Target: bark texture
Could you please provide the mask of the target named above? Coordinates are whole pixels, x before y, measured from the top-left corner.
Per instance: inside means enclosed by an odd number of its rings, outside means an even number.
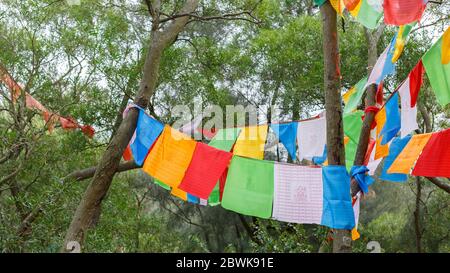
[[[345,165],[344,133],[343,128],[343,115],[340,91],[339,52],[338,44],[337,21],[336,12],[328,1],[320,7],[322,16],[323,26],[323,40],[324,62],[324,78],[325,104],[327,124],[327,153],[328,161],[330,165]],[[351,252],[351,238],[349,230],[333,230],[333,252],[338,253],[346,253]]]

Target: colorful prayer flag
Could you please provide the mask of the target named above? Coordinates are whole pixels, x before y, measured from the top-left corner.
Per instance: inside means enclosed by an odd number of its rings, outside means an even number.
[[[297,138],[298,147],[299,161],[305,158],[311,160],[315,156],[321,156],[324,148],[326,144],[326,120],[325,116],[319,118],[303,121],[298,123]]]
[[[355,225],[355,221],[350,192],[350,178],[345,166],[336,166],[333,165],[329,166],[322,167],[323,185],[323,210],[322,214],[321,225],[327,226],[331,228],[351,230]]]
[[[412,172],[413,176],[438,177],[450,177],[450,128],[433,134],[427,143],[419,157],[415,166]]]
[[[443,46],[444,40],[442,36],[428,51],[422,58],[423,64],[432,88],[436,96],[438,102],[443,106],[447,105],[450,101],[450,63],[444,64],[442,62],[443,51],[450,51],[450,49],[444,49]],[[450,31],[450,28],[447,28],[446,33]]]
[[[226,209],[231,210],[246,215],[254,216],[269,219],[272,214],[272,206],[274,187],[274,162],[241,157],[237,156],[233,156],[229,169],[222,200],[222,206]]]
[[[322,168],[302,166],[291,164],[279,163],[275,163],[274,170],[274,194],[273,217],[274,219],[287,222],[305,224],[321,224],[323,208],[323,189]]]
[[[392,142],[390,146],[389,153],[384,162],[382,172],[380,176],[380,179],[393,182],[406,182],[407,180],[407,175],[405,174],[397,174],[393,173],[388,175],[387,171],[391,166],[397,157],[402,151],[406,145],[407,145],[411,138],[411,135],[407,135],[406,137],[402,138],[396,137]]]
[[[423,66],[421,60],[410,73],[408,77],[400,87],[398,91],[401,101],[401,136],[404,137],[419,128],[417,122],[417,108],[416,104],[417,98],[422,84]]]
[[[375,9],[373,6],[368,3],[368,0],[361,0],[353,10],[349,10],[350,14],[354,17],[355,17],[357,21],[367,28],[372,29],[373,29],[377,28],[380,22],[380,20],[383,14],[384,13],[380,10]]]
[[[177,188],[184,176],[193,155],[194,150],[196,146],[196,142],[186,135],[166,125],[162,133],[150,151],[143,165],[143,171],[144,171],[153,177],[172,187],[172,189],[177,194]]]
[[[277,136],[280,142],[284,145],[292,159],[293,160],[297,159],[296,158],[296,151],[297,153],[296,144],[296,139],[298,126],[298,122],[288,122],[290,123],[275,124],[271,124],[270,126],[271,128]]]
[[[268,125],[262,125],[260,126],[253,126],[245,127],[242,129],[233,149],[233,154],[245,157],[253,158],[258,159],[264,159],[264,148],[267,137],[268,129]]]
[[[232,157],[232,154],[209,146],[200,142],[197,142],[191,161],[182,181],[178,188],[200,198],[207,199],[217,183],[217,182],[227,167]]]
[[[367,82],[367,77],[362,78],[357,84],[348,91],[347,92],[343,97],[345,104],[344,110],[344,114],[354,112],[352,111],[356,110],[358,105],[361,101],[361,99],[365,91],[365,87]]]
[[[139,114],[137,123],[136,128],[136,135],[133,142],[131,142],[130,147],[136,164],[140,166],[142,165],[150,149],[162,132],[164,128],[164,125],[158,121],[146,114],[144,110],[139,109]]]
[[[432,135],[432,133],[423,134],[413,135],[411,139],[394,161],[390,167],[387,171],[388,174],[393,174],[397,173],[410,174],[411,170],[420,154]]]
[[[384,20],[386,24],[395,25],[403,25],[411,23],[415,21],[419,21],[426,6],[426,2],[423,0],[384,0],[383,6],[384,10]]]
[[[386,121],[380,133],[381,139],[381,145],[385,145],[394,138],[400,129],[401,125],[401,119],[398,104],[398,93],[395,91],[389,99],[385,104],[384,107],[386,115]]]
[[[389,147],[386,143],[384,146],[381,142],[382,142],[382,137],[381,133],[382,129],[386,123],[386,109],[383,107],[375,116],[375,120],[377,125],[376,128],[376,141],[375,154],[374,159],[376,160],[384,157],[388,155],[389,153]]]

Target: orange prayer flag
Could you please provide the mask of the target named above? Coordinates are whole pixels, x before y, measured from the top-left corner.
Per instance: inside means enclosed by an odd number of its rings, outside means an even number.
[[[416,162],[420,154],[429,140],[433,133],[424,134],[414,135],[402,151],[395,160],[387,171],[388,174],[394,173],[398,173],[409,174],[412,168]]]
[[[450,26],[444,33],[442,38],[441,53],[441,63],[445,65],[450,63]]]
[[[187,201],[187,193],[184,191],[183,191],[177,187],[173,187],[171,191],[171,193],[172,195],[177,197],[185,201]]]
[[[376,140],[376,146],[375,155],[374,160],[387,156],[389,153],[389,145],[387,144],[383,145],[381,144],[382,138],[383,137],[379,135],[386,122],[386,111],[384,107],[376,114],[375,119],[377,125],[376,134],[377,135]]]
[[[176,188],[181,182],[189,165],[196,145],[196,142],[186,135],[166,125],[162,133],[148,155],[143,166],[143,170],[156,179],[174,188]]]

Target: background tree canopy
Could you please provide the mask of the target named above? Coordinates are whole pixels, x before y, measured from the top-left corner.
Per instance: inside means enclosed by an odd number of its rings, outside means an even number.
[[[53,132],[48,132],[41,117],[37,112],[25,108],[23,102],[13,105],[6,85],[0,85],[0,249],[4,252],[59,252],[72,216],[87,185],[88,181],[75,181],[67,176],[74,171],[95,166],[121,121],[123,110],[138,90],[149,42],[152,25],[145,1],[81,0],[81,5],[69,5],[67,1],[41,0],[3,0],[0,4],[0,62],[23,87],[49,109],[62,115],[74,117],[80,123],[93,125],[97,133],[91,140],[80,131],[67,131],[57,126]],[[156,90],[150,101],[149,112],[162,121],[169,124],[175,121],[170,110],[176,105],[187,105],[193,108],[195,104],[227,106],[239,104],[259,106],[266,110],[262,122],[276,118],[283,120],[307,118],[324,108],[322,30],[319,11],[312,1],[270,0],[205,1],[200,2],[197,14],[163,54]],[[103,204],[101,218],[94,222],[86,240],[85,252],[306,252],[327,251],[327,229],[319,226],[291,224],[242,216],[218,207],[203,207],[180,201],[154,183],[151,178],[138,169],[116,175]],[[450,195],[424,179],[410,177],[409,183],[399,184],[378,180],[363,201],[359,229],[362,237],[354,244],[354,251],[367,252],[366,245],[368,241],[378,241],[385,252],[450,252]],[[389,78],[386,87],[391,92],[401,83],[420,58],[449,24],[450,4],[445,3],[428,5],[422,24],[415,27],[399,61],[397,73]],[[368,31],[345,15],[340,21],[339,40],[342,88],[347,90],[367,74],[368,58]],[[426,119],[430,119],[432,132],[449,127],[450,108],[442,109],[437,103],[426,79],[419,100],[419,125],[426,132]],[[393,26],[386,26],[377,46],[381,53],[397,30]],[[182,6],[185,1],[162,1],[161,14],[171,14]],[[236,14],[242,11],[251,11],[251,16],[235,16],[225,20],[212,18],[224,14]],[[276,105],[281,111],[277,117],[272,117],[267,105]],[[421,215],[415,214],[419,205]]]

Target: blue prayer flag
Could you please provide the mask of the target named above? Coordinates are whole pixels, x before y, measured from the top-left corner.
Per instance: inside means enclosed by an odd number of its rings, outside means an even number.
[[[398,137],[393,140],[390,146],[389,150],[389,154],[386,158],[384,162],[382,172],[380,176],[380,179],[393,182],[406,182],[407,180],[407,175],[405,174],[388,174],[387,171],[391,166],[395,160],[410,140],[412,135],[408,135],[403,138]]]
[[[298,122],[289,122],[291,123],[275,124],[271,124],[270,126],[277,136],[280,142],[284,145],[292,159],[293,160],[297,159],[296,158],[296,140],[297,134]]]
[[[386,122],[380,133],[382,137],[381,145],[387,144],[390,140],[394,138],[399,131],[401,127],[401,118],[398,103],[398,92],[395,92],[386,103],[384,107],[386,112]]]
[[[397,37],[397,33],[392,39],[387,53],[385,62],[383,68],[382,72],[376,83],[378,84],[386,78],[387,76],[395,73],[395,63],[392,62],[393,55],[395,51],[395,45]]]
[[[136,165],[142,166],[143,162],[144,162],[149,150],[162,132],[164,128],[164,124],[161,123],[148,115],[141,109],[139,109],[139,115],[136,128],[136,136],[134,142],[130,144],[130,146]]]
[[[330,165],[322,168],[323,180],[323,208],[321,224],[331,228],[351,230],[355,225],[355,221],[350,192],[350,178],[345,166]]]

